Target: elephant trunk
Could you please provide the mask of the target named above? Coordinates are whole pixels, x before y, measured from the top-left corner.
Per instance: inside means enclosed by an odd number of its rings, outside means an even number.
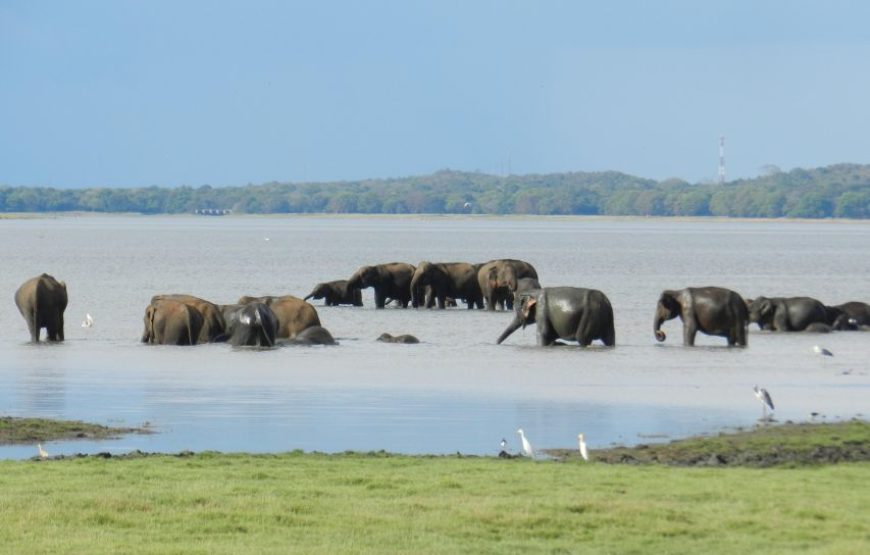
[[[410,283],[412,306],[415,308],[426,304],[426,299],[420,297],[425,297],[425,293],[424,289],[425,283],[421,283],[424,281],[422,273],[418,271],[414,273]]]
[[[661,330],[661,326],[668,318],[669,313],[665,308],[660,305],[657,308],[654,323],[654,334],[657,341],[661,342],[665,341],[666,337],[666,333]]]
[[[523,328],[526,321],[522,314],[518,312],[514,319],[511,323],[502,333],[497,340],[497,344],[501,344],[505,339],[522,326]]]
[[[304,301],[306,301],[311,298],[315,296],[314,292],[312,292],[303,298]]]

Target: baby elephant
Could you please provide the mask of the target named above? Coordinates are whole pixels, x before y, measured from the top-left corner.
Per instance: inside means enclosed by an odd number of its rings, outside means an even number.
[[[357,306],[363,306],[361,290],[358,288],[348,287],[348,280],[338,280],[328,282],[318,283],[308,295],[302,299],[306,301],[312,298],[316,300],[324,299],[324,304],[328,306],[338,306],[343,304]]]
[[[287,345],[338,345],[338,343],[327,329],[321,326],[317,325],[306,328],[298,333],[295,337],[286,341]]]
[[[412,335],[406,334],[395,336],[385,332],[377,338],[377,341],[389,343],[415,344],[420,342],[416,337]]]

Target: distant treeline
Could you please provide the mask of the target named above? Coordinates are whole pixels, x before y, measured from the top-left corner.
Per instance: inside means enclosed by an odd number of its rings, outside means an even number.
[[[257,214],[294,213],[427,214],[475,213],[480,214],[712,216],[782,218],[870,218],[870,165],[841,164],[809,170],[797,169],[785,173],[771,167],[764,176],[718,184],[693,184],[677,179],[657,181],[615,172],[571,173],[501,176],[444,170],[428,176],[328,183],[271,183],[233,187],[172,187],[63,189],[32,187],[0,187],[0,212],[55,212],[72,211],[160,213],[188,213],[208,209]]]

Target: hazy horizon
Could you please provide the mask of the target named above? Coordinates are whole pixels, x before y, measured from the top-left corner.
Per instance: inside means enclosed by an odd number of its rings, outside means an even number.
[[[501,175],[612,171],[658,180],[676,177],[693,183],[716,180],[719,136],[725,136],[727,180],[754,177],[775,165],[784,171],[843,163],[870,164],[870,102],[870,37],[863,28],[870,17],[870,4],[844,0],[825,2],[774,0],[762,2],[699,3],[683,0],[650,3],[624,0],[607,3],[554,1],[406,2],[156,1],[129,3],[95,0],[72,3],[10,0],[0,5],[0,185],[57,187],[240,186],[251,183],[347,181],[425,175],[445,169]]]

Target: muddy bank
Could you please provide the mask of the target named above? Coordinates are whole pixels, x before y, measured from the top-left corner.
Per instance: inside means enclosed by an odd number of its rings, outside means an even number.
[[[762,426],[752,429],[673,441],[665,444],[643,444],[632,447],[618,447],[590,450],[590,461],[611,464],[659,464],[679,466],[739,466],[762,467],[787,465],[828,464],[846,462],[870,461],[870,422],[853,420],[839,423],[790,423]],[[559,460],[579,460],[578,449],[545,449],[546,454]]]
[[[78,421],[59,420],[36,418],[0,417],[0,445],[23,444],[61,440],[80,439],[113,439],[129,434],[154,433],[146,426],[138,428],[110,427]]]

